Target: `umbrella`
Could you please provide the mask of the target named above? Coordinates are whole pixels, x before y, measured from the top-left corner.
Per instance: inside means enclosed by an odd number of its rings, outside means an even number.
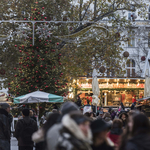
[[[150,95],[150,77],[146,77],[145,82],[144,93],[144,97],[149,97]]]
[[[40,91],[36,91],[25,95],[14,98],[14,102],[15,104],[19,104],[24,103],[24,104],[31,103],[41,103],[45,102],[52,103],[62,103],[63,101],[63,97],[61,96],[56,95]]]
[[[92,99],[93,97],[92,104],[97,106],[98,104],[99,106],[100,101],[98,97],[100,95],[99,84],[97,78],[97,72],[95,68],[93,71],[92,78],[93,76],[92,84],[92,88],[93,94]]]

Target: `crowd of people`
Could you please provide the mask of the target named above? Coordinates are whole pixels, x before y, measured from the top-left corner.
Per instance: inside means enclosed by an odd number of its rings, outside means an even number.
[[[18,121],[15,128],[15,132],[14,136],[18,139],[18,146],[19,150],[33,150],[34,147],[37,150],[150,150],[150,123],[148,117],[142,112],[135,110],[125,110],[125,109],[122,103],[117,110],[110,108],[106,112],[102,107],[96,114],[92,111],[88,111],[83,113],[75,103],[71,102],[65,102],[59,110],[55,109],[51,112],[47,112],[45,115],[47,120],[43,122],[39,129],[32,112],[28,108],[22,109],[22,117]],[[9,113],[10,109],[9,105],[4,103],[0,109],[0,150],[10,150],[10,126],[12,118]]]

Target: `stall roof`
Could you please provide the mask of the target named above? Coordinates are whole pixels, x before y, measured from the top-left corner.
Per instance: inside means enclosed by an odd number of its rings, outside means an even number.
[[[136,100],[138,101],[142,101],[145,100],[150,99],[150,95],[149,97],[145,97],[141,99]]]

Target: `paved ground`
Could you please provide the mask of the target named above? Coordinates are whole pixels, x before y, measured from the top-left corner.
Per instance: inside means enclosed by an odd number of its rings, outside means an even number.
[[[18,150],[18,145],[17,147],[18,142],[17,142],[16,138],[12,137],[14,138],[11,138],[11,150]]]

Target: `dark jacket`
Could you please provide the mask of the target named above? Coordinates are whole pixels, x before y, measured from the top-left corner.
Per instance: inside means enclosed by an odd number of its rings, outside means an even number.
[[[92,145],[92,150],[114,150],[114,148],[105,143],[102,144],[102,145],[95,147],[97,146]]]
[[[136,136],[127,141],[127,143],[125,149],[126,150],[150,150],[150,135],[142,134],[143,135],[140,134]]]
[[[37,131],[38,127],[37,128],[37,123],[32,119],[29,117],[25,117],[22,119],[18,120],[18,121],[15,128],[15,137],[17,138],[18,142],[18,146],[33,146],[33,143],[26,144],[23,140],[21,136],[21,134],[24,128],[25,124],[30,124],[30,128],[31,126],[34,130],[34,132]]]
[[[10,148],[9,141],[10,143],[10,128],[9,123],[8,112],[4,109],[0,109],[0,149],[9,150]]]
[[[114,110],[111,114],[111,118],[113,121],[116,115],[116,112]]]

